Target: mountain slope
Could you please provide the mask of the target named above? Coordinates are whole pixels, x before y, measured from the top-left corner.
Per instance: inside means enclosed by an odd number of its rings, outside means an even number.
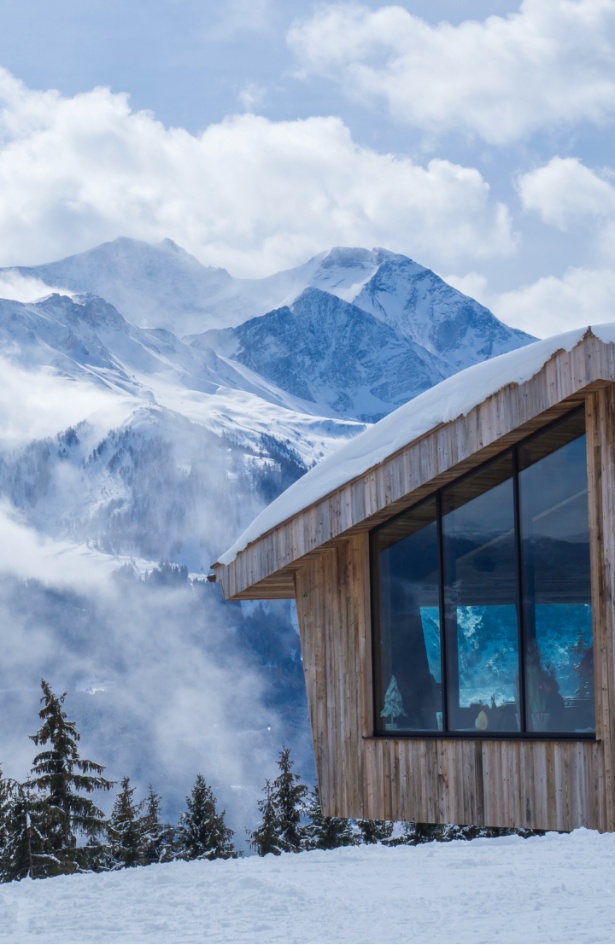
[[[153,245],[122,237],[83,253],[45,265],[7,270],[41,281],[52,288],[99,295],[119,309],[135,326],[164,328],[179,336],[236,326],[251,318],[282,307],[290,307],[307,288],[320,289],[360,308],[445,361],[450,372],[528,343],[533,338],[500,322],[486,308],[445,283],[439,276],[407,257],[385,250],[338,247],[314,257],[300,266],[260,279],[235,279],[224,270],[207,267],[169,240]]]
[[[253,369],[284,390],[313,403],[325,413],[332,409],[339,415],[373,422],[445,377],[437,358],[378,319],[333,295],[318,289],[305,290],[293,304],[248,321],[234,329],[208,332],[195,340],[194,346],[211,345],[231,358]]]
[[[154,245],[123,237],[59,261],[34,267],[17,267],[11,271],[40,280],[50,287],[77,293],[91,293],[102,297],[117,308],[136,325],[143,327],[161,327],[186,332],[204,330],[217,322],[209,316],[217,300],[233,293],[234,280],[225,270],[203,266],[197,259],[168,239]]]
[[[381,261],[376,271],[365,283],[353,299],[355,304],[438,356],[448,364],[450,373],[530,343],[534,338],[501,322],[486,308],[446,283],[432,271],[421,266],[404,256],[376,251]]]

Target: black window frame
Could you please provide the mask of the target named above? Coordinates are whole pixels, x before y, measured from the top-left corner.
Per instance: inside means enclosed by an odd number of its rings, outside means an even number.
[[[373,725],[371,738],[381,739],[440,740],[551,741],[598,741],[596,731],[586,732],[535,732],[527,730],[525,690],[525,667],[522,546],[519,451],[529,443],[577,415],[585,415],[585,405],[571,410],[454,479],[444,484],[412,505],[371,529],[369,535],[369,554],[370,586]],[[448,686],[445,606],[445,553],[442,523],[443,513],[443,496],[445,491],[509,455],[512,459],[512,475],[515,533],[517,587],[517,605],[519,609],[518,631],[520,731],[510,732],[473,731],[457,731],[448,729]],[[438,539],[439,577],[440,649],[442,698],[442,731],[416,730],[381,731],[378,726],[379,714],[377,681],[382,670],[379,664],[380,646],[380,593],[379,582],[380,572],[377,561],[376,537],[379,532],[426,503],[435,501],[437,510],[436,518]],[[595,722],[598,717],[596,691],[596,681],[594,672],[593,695]],[[592,606],[592,638],[595,646],[595,620]],[[590,537],[590,575],[592,553]]]

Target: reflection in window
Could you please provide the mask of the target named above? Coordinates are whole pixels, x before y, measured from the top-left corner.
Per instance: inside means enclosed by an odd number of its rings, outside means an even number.
[[[578,414],[519,449],[520,520],[523,570],[523,608],[525,635],[525,706],[527,731],[564,732],[594,728],[592,631],[590,597],[590,571],[584,424],[582,415]]]
[[[464,731],[489,728],[493,732],[519,730],[515,710],[515,690],[518,671],[517,563],[514,527],[513,476],[512,456],[508,455],[446,490],[442,498],[442,524],[445,570],[445,609],[448,692],[448,725],[450,730]]]
[[[374,584],[376,711],[378,731],[510,734],[521,733],[590,733],[594,731],[593,660],[584,415],[581,409],[372,532]]]
[[[442,726],[439,597],[439,555],[435,500],[420,506],[410,517],[398,519],[379,544],[380,577],[379,581],[381,642],[378,704],[381,725],[385,730],[436,731]]]

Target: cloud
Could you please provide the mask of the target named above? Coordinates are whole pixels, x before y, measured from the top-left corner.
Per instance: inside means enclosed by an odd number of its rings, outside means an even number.
[[[483,302],[488,304],[497,316],[507,323],[535,335],[545,337],[577,327],[613,321],[613,299],[615,295],[615,270],[609,269],[570,268],[561,278],[553,276],[544,277],[534,283],[500,295],[484,295]]]
[[[5,248],[4,265],[52,259],[124,234],[153,242],[169,236],[210,264],[226,266],[239,275],[259,275],[304,261],[308,256],[334,244],[385,245],[436,267],[509,253],[514,245],[507,208],[492,199],[489,186],[477,170],[439,159],[424,165],[357,145],[341,119],[330,117],[275,122],[250,114],[229,118],[196,136],[177,128],[167,129],[147,112],[131,112],[127,97],[101,88],[68,99],[54,92],[32,92],[3,70],[0,82],[0,244]]]
[[[263,106],[265,102],[267,93],[265,87],[255,82],[247,82],[241,89],[237,97],[239,103],[245,111],[251,112]]]
[[[2,539],[0,546],[0,575],[11,575],[25,581],[34,580],[53,583],[59,588],[80,587],[82,591],[100,589],[107,583],[113,562],[102,555],[94,553],[84,546],[78,546],[67,541],[58,541],[41,534],[28,525],[24,517],[5,499],[0,499],[0,532]]]
[[[214,24],[205,31],[205,38],[211,42],[228,41],[234,38],[237,34],[246,33],[266,34],[270,32],[276,17],[276,12],[274,6],[274,0],[226,0],[214,12]]]
[[[127,578],[111,578],[110,567],[76,566],[76,549],[42,538],[2,506],[0,524],[19,561],[6,567],[8,554],[0,560],[0,620],[6,629],[0,673],[0,731],[3,747],[3,773],[21,780],[26,776],[35,750],[28,738],[37,728],[41,676],[47,679],[58,694],[68,689],[66,708],[82,736],[81,755],[106,765],[109,778],[130,776],[141,798],[150,782],[162,795],[173,821],[199,770],[213,785],[243,843],[243,827],[255,820],[257,799],[284,737],[277,714],[265,706],[263,677],[239,650],[230,615],[216,602],[212,591],[184,586],[160,588]],[[106,796],[99,800],[108,810],[114,798]],[[243,789],[237,796],[230,786],[239,784]]]
[[[399,6],[384,6],[374,11],[358,3],[336,3],[324,5],[308,18],[294,23],[287,36],[302,76],[319,75],[337,82],[349,97],[377,108],[383,102],[393,120],[416,127],[429,134],[466,133],[496,145],[504,145],[541,130],[584,121],[598,123],[611,119],[615,110],[615,4],[610,0],[523,0],[518,13],[452,25],[444,21],[433,26]]]
[[[47,296],[52,292],[56,292],[73,297],[73,293],[65,289],[50,286],[39,279],[23,275],[16,271],[6,270],[0,273],[0,298],[14,300],[22,302],[31,302]]]
[[[95,413],[102,424],[118,423],[131,409],[128,398],[83,380],[78,383],[55,373],[50,368],[26,369],[11,362],[8,358],[0,356],[0,375],[2,379],[0,386],[0,448],[13,449],[33,440],[51,436]]]
[[[520,176],[518,186],[524,209],[537,212],[546,224],[565,230],[571,225],[583,222],[594,222],[615,217],[615,187],[576,158],[555,157],[545,165]]]

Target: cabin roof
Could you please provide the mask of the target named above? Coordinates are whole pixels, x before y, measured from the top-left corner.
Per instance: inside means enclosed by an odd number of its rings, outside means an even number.
[[[476,455],[475,463],[489,457],[484,451],[496,442],[501,450],[514,431],[531,432],[527,426],[534,418],[550,419],[549,410],[573,402],[580,392],[600,381],[615,382],[615,323],[572,330],[534,343],[463,370],[408,402],[322,460],[262,511],[212,567],[227,599],[294,596],[292,566],[298,559],[359,526],[370,527],[421,497],[419,488],[438,481],[449,469],[459,476],[467,459]],[[401,483],[393,483],[393,459]]]

